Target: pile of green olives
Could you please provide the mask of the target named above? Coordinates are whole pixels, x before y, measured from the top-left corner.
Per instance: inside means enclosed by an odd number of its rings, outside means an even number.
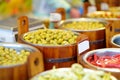
[[[105,28],[105,25],[102,23],[95,21],[97,22],[89,22],[85,21],[87,22],[83,21],[79,22],[77,21],[73,21],[73,22],[65,24],[62,25],[62,27],[66,29],[67,27],[67,29],[80,30],[92,30],[101,29]]]
[[[7,48],[2,46],[0,46],[0,65],[2,66],[9,65],[22,64],[26,62],[27,60],[27,58],[30,53],[30,52],[22,49],[22,50],[19,51],[21,52],[17,52],[15,49],[11,48]]]
[[[77,35],[73,32],[72,31],[68,31],[57,29],[40,29],[35,31],[29,32],[25,35],[23,37],[24,40],[30,43],[42,45],[48,45],[46,46],[51,45],[49,46],[53,45],[51,46],[65,45],[72,44],[76,43],[76,40],[78,35]]]

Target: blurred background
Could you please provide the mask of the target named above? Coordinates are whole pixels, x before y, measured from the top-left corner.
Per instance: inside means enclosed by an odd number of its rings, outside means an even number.
[[[0,19],[3,19],[8,17],[15,16],[26,15],[30,17],[36,17],[34,18],[44,19],[48,18],[50,13],[55,11],[55,9],[61,7],[65,8],[67,16],[67,18],[76,18],[85,16],[88,12],[92,12],[98,10],[96,11],[105,10],[109,10],[110,7],[113,7],[120,6],[120,0],[0,0]]]
[[[30,17],[34,17],[43,19],[48,18],[50,13],[55,11],[55,9],[61,7],[66,8],[64,9],[68,12],[66,13],[69,13],[71,8],[73,7],[76,8],[80,8],[82,4],[80,0],[59,0],[61,1],[55,0],[49,0],[51,1],[45,0],[0,0],[0,19],[9,18],[7,17],[15,16],[26,15]],[[81,13],[83,12],[81,9]],[[75,12],[75,11],[76,10],[72,11]]]
[[[111,7],[116,6],[120,6],[120,0],[48,0],[50,1],[46,0],[0,0],[0,19],[6,18],[12,16],[25,15],[33,17],[37,17],[37,18],[42,16],[42,18],[45,18],[49,16],[48,14],[55,11],[55,9],[61,7],[65,8],[66,11],[69,15],[68,14],[67,18],[71,17],[72,18],[80,17],[84,15],[88,12],[92,12],[98,10],[108,10],[110,6]],[[89,11],[88,9],[89,6]],[[93,7],[94,5],[94,9]],[[79,12],[79,16],[78,14]]]
[[[24,14],[28,13],[32,11],[32,0],[0,0],[0,17],[1,19],[6,18],[12,16]]]

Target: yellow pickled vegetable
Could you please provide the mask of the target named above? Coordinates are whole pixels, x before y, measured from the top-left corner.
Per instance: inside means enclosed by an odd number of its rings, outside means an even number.
[[[6,65],[19,64],[25,63],[27,60],[28,54],[29,56],[30,52],[22,49],[22,50],[19,51],[21,52],[17,52],[15,49],[11,48],[7,48],[2,46],[0,46],[0,65],[3,66],[1,65]]]
[[[70,31],[61,30],[47,29],[39,29],[41,30],[37,30],[33,32],[31,32],[25,35],[23,38],[25,41],[35,44],[44,45],[63,45],[72,44],[76,43],[77,35],[74,33]]]
[[[103,23],[97,22],[85,22],[83,21],[79,22],[73,21],[73,22],[65,24],[62,25],[62,27],[66,29],[67,27],[67,29],[80,30],[92,30],[101,29],[105,28],[105,25]]]

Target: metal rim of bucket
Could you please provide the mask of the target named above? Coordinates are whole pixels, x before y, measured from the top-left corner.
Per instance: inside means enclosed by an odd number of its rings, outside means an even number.
[[[20,44],[20,43],[0,43],[0,46],[7,47],[7,48],[12,48],[13,47],[16,48],[15,50],[17,49],[18,51],[22,49],[25,49],[26,48],[29,51],[32,52],[32,51],[39,51],[39,50],[31,46],[25,44]],[[10,64],[10,65],[0,65],[0,68],[10,68],[11,67],[19,66],[25,64],[27,61],[23,63],[18,63],[18,64]],[[19,46],[21,49],[17,49]],[[22,48],[23,47],[23,48]]]
[[[120,69],[118,68],[103,68],[96,66],[92,64],[87,61],[87,57],[97,52],[102,52],[109,51],[118,52],[116,51],[120,52],[120,49],[118,48],[102,48],[104,49],[99,49],[93,50],[88,52],[82,56],[82,60],[84,64],[90,67],[98,70],[102,70],[111,72],[115,73],[113,72],[118,73],[120,72]]]
[[[67,22],[77,21],[77,22],[81,21],[90,22],[100,22],[104,24],[107,24],[108,22],[106,20],[101,18],[102,19],[98,18],[100,19],[88,18],[79,18],[75,19],[69,19],[58,22],[58,26],[61,27],[61,25],[62,25]],[[92,31],[105,30],[105,27],[96,29],[92,30],[82,30],[73,29],[65,28],[66,30],[70,30],[78,32],[85,32],[86,31],[86,32],[90,31],[88,32]],[[64,29],[64,28],[63,27],[63,29]]]
[[[118,34],[114,35],[111,39],[111,43],[116,46],[119,47],[120,47],[120,45],[119,45],[115,43],[114,44],[114,40],[117,38],[120,38],[120,34]]]
[[[72,46],[78,44],[76,43],[64,45],[48,45],[36,44],[28,42],[23,39],[23,37],[29,33],[33,32],[35,31],[29,31],[31,32],[28,32],[24,34],[22,34],[20,38],[21,38],[21,40],[28,44],[36,46],[47,47],[64,47],[62,46],[66,47],[64,46],[68,47],[66,46]],[[79,35],[81,33],[73,32],[74,33],[77,35]],[[49,29],[52,30],[59,30],[57,29]],[[64,30],[62,31],[66,31],[68,30]],[[36,31],[38,30],[34,30]],[[61,29],[60,28],[60,30],[61,30]]]

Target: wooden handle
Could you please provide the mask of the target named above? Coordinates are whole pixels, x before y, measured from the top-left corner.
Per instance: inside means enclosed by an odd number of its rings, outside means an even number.
[[[119,19],[117,20],[108,20],[108,26],[107,24],[105,31],[106,29],[106,47],[108,48],[112,47],[110,42],[112,37],[115,35],[120,33],[120,24],[119,26],[120,20]]]
[[[31,53],[28,58],[28,63],[27,68],[28,66],[28,71],[29,79],[38,74],[39,73],[44,71],[44,66],[43,57],[42,52],[41,54],[38,50],[37,52]]]
[[[57,8],[55,12],[61,14],[61,20],[65,20],[66,18],[66,10],[63,8]],[[54,28],[56,29],[60,28],[59,27],[57,23],[59,22],[54,22]]]
[[[78,37],[77,38],[77,43],[81,42],[85,40],[88,40],[88,36],[84,34],[80,33]]]
[[[57,7],[56,12],[61,14],[62,18],[62,20],[65,20],[66,18],[66,10],[63,8],[58,8]]]
[[[21,42],[20,38],[22,34],[23,34],[29,31],[28,25],[29,27],[28,22],[28,17],[26,16],[22,16],[18,18],[18,42]]]

